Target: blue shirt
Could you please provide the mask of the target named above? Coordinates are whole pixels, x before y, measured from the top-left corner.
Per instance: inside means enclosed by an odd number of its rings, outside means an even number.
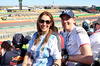
[[[54,59],[61,59],[61,52],[59,50],[62,48],[58,48],[57,40],[56,36],[51,34],[49,38],[49,41],[45,44],[41,46],[41,45],[44,40],[46,36],[47,35],[40,36],[40,41],[37,47],[34,42],[34,41],[37,35],[37,34],[38,33],[34,34],[30,42],[30,44],[27,50],[27,51],[31,53],[31,51],[33,51],[33,56],[35,60],[34,61],[33,66],[50,66],[54,63]],[[33,50],[30,49],[32,48]]]

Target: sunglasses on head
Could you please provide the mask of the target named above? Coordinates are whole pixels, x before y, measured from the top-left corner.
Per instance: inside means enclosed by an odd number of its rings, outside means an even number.
[[[46,24],[50,24],[52,22],[49,20],[45,20],[47,21],[40,19],[40,23],[42,23],[46,22]]]

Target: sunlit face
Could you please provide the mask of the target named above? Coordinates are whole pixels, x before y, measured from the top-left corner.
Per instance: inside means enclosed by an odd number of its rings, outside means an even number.
[[[62,15],[61,17],[62,25],[66,31],[70,31],[74,28],[73,27],[74,22],[75,24],[76,18],[71,18],[70,16],[66,15]]]
[[[51,22],[50,17],[46,15],[44,15],[42,16],[40,21],[43,20],[41,21],[43,22],[39,22],[40,28],[42,31],[42,32],[47,33],[51,25]],[[48,23],[49,21],[50,23]],[[46,24],[46,22],[47,22],[47,23]]]
[[[100,29],[100,24],[96,24],[96,30]]]

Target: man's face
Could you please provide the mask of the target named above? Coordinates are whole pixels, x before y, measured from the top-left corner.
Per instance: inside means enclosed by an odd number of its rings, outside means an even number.
[[[100,29],[100,24],[96,24],[96,30]]]
[[[61,18],[63,28],[67,31],[71,31],[73,28],[74,23],[76,22],[76,18],[72,18],[68,15],[62,15]]]

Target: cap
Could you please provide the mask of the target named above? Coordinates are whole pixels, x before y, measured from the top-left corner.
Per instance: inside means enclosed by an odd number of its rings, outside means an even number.
[[[25,39],[24,44],[26,44],[31,40],[31,36],[27,35],[26,37],[25,35]]]
[[[25,37],[29,42],[31,40],[31,36],[27,35]]]
[[[89,24],[90,24],[90,21],[87,19],[86,19],[82,22],[85,22]]]
[[[23,44],[25,38],[24,37],[22,34],[15,34],[13,37],[12,43],[15,45],[18,45]]]
[[[98,18],[97,21],[92,22],[95,24],[96,23],[100,24],[100,18]]]
[[[74,17],[74,14],[72,10],[68,9],[67,9],[63,11],[62,12],[60,15],[60,17],[65,14],[71,16],[69,17]]]

